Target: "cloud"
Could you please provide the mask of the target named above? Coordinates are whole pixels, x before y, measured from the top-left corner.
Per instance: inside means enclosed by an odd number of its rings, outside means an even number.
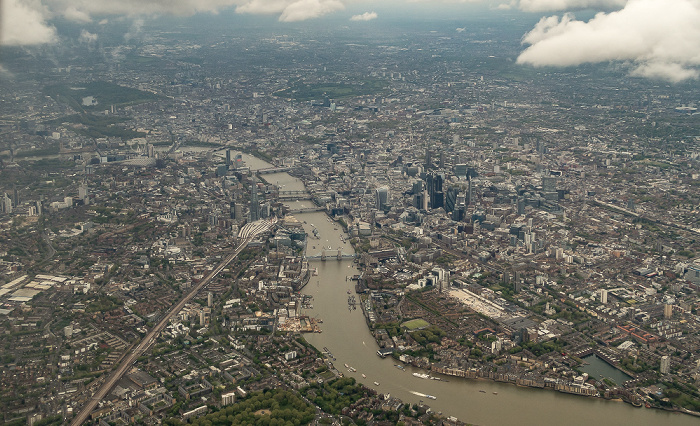
[[[376,12],[365,12],[365,13],[357,15],[353,15],[350,19],[352,21],[368,21],[376,19],[378,16]]]
[[[55,42],[57,39],[56,29],[47,23],[47,20],[50,15],[47,9],[37,0],[5,0],[0,3],[0,45],[35,45]]]
[[[235,8],[237,13],[260,14],[280,14],[293,2],[288,0],[251,0]]]
[[[345,6],[340,0],[248,0],[243,4],[239,5],[236,9],[236,13],[263,14],[279,14],[279,21],[286,22],[296,22],[319,17],[340,10],[344,10]]]
[[[530,12],[566,11],[587,9],[606,10],[616,10],[624,7],[628,0],[517,0],[510,3],[515,4],[519,9]]]
[[[128,32],[124,36],[124,41],[128,42],[133,39],[138,39],[141,35],[143,26],[145,22],[142,18],[138,18],[133,21],[131,26]]]
[[[4,79],[9,80],[14,79],[14,74],[8,70],[1,64],[0,65],[0,79]]]
[[[97,34],[90,33],[90,32],[84,29],[83,29],[79,37],[79,41],[82,43],[88,43],[88,44],[96,42],[98,38]]]
[[[280,21],[285,22],[296,22],[318,17],[341,10],[345,8],[344,4],[338,0],[298,0],[286,7],[279,18]]]
[[[517,58],[517,63],[538,66],[574,66],[586,63],[617,61],[630,62],[633,68],[632,75],[666,79],[675,82],[698,77],[700,62],[700,0],[629,0],[623,9],[608,13],[599,13],[587,22],[576,20],[572,14],[565,14],[560,18],[556,16],[542,18],[529,33],[523,37],[523,43],[531,45]]]
[[[240,4],[242,0],[121,0],[117,1],[111,0],[50,0],[51,8],[58,14],[63,16],[62,10],[75,9],[71,15],[80,19],[97,15],[123,15],[133,17],[143,15],[156,15],[160,14],[182,16],[190,16],[200,12],[215,13],[224,8]],[[48,4],[48,0],[43,0]]]
[[[696,79],[700,77],[700,73],[697,69],[687,68],[680,64],[676,63],[652,62],[646,64],[642,64],[632,71],[631,75],[635,76],[667,80],[676,83],[689,79]]]
[[[82,10],[79,10],[75,7],[68,7],[62,14],[64,18],[76,22],[91,22],[91,18],[89,14]]]

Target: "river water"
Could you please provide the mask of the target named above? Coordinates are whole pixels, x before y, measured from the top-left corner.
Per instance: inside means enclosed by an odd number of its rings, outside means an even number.
[[[687,415],[635,407],[621,402],[565,394],[554,391],[519,387],[487,380],[471,380],[452,377],[443,377],[447,382],[417,378],[410,373],[427,372],[408,366],[404,372],[393,365],[397,362],[390,358],[382,359],[375,355],[378,347],[368,329],[361,310],[348,310],[348,291],[354,294],[354,282],[348,278],[358,273],[352,260],[335,260],[313,261],[312,266],[318,269],[319,275],[312,278],[302,292],[313,296],[313,309],[305,310],[307,315],[322,319],[322,333],[305,335],[306,339],[318,349],[327,347],[337,359],[334,364],[341,371],[377,391],[390,394],[410,403],[426,402],[434,410],[472,424],[487,425],[517,424],[522,425],[618,425],[623,424],[646,425],[699,425],[700,419]],[[341,240],[342,228],[329,220],[326,214],[319,212],[296,215],[308,233],[307,256],[313,256],[323,247],[342,248],[343,253],[352,253],[352,247]],[[304,190],[303,183],[285,173],[264,176],[268,182],[284,185],[286,190]],[[253,169],[271,167],[267,162],[244,155],[244,160]],[[310,206],[311,201],[290,203],[291,207]],[[343,367],[346,363],[358,370],[354,374]],[[437,400],[425,399],[421,394],[435,395]],[[319,239],[311,237],[313,228],[318,230]]]

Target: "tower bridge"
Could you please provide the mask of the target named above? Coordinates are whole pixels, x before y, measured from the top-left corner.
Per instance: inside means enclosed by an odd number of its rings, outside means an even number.
[[[354,259],[357,257],[353,254],[343,253],[341,249],[333,250],[328,250],[324,249],[321,253],[313,256],[307,256],[306,259],[309,260],[320,260],[324,261],[329,260],[335,260]]]

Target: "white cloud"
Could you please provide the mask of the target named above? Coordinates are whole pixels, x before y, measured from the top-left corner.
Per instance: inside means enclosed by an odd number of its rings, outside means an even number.
[[[518,8],[525,11],[534,12],[561,11],[581,10],[583,9],[612,10],[619,9],[625,6],[628,0],[517,0],[511,3],[516,3]]]
[[[182,16],[189,16],[200,12],[215,13],[224,8],[241,4],[242,0],[121,0],[117,1],[111,0],[50,0],[42,0],[49,4],[56,14],[62,14],[63,10],[72,9],[87,16],[104,15],[122,15],[131,16],[164,14]]]
[[[296,22],[319,17],[327,14],[341,10],[345,8],[344,4],[338,0],[297,0],[286,7],[279,18],[280,21],[285,22]]]
[[[531,31],[523,37],[523,42],[530,45],[518,58],[518,63],[539,66],[573,66],[585,63],[596,63],[612,61],[627,61],[633,64],[632,74],[676,81],[697,77],[700,64],[700,0],[630,0],[622,10],[608,13],[599,13],[588,22],[576,20],[572,14],[566,14],[560,18],[556,16],[542,18]]]
[[[76,22],[91,22],[91,18],[89,14],[84,11],[71,6],[65,9],[65,11],[61,14],[67,19]]]
[[[286,22],[295,22],[315,18],[344,9],[344,3],[339,0],[247,0],[236,8],[236,13],[262,14],[279,14],[279,21]]]
[[[88,43],[88,44],[96,42],[98,38],[98,35],[90,32],[84,29],[83,29],[79,37],[79,41],[83,43]]]
[[[378,16],[376,12],[365,12],[365,13],[357,15],[353,15],[350,19],[352,21],[368,21],[376,19]]]
[[[133,39],[138,39],[141,35],[143,26],[145,22],[142,18],[138,18],[133,21],[131,26],[128,32],[124,36],[124,41],[128,42]]]
[[[237,13],[262,14],[280,14],[293,2],[289,0],[251,0],[235,8]]]
[[[0,3],[0,44],[5,45],[32,45],[50,43],[57,41],[56,28],[46,23],[50,12],[37,0],[5,0]]]
[[[687,68],[680,64],[676,63],[652,62],[651,63],[641,64],[631,72],[631,75],[635,76],[667,80],[671,82],[676,83],[689,79],[697,79],[700,75],[700,71],[692,68]]]
[[[0,79],[4,79],[9,80],[14,79],[14,74],[8,70],[1,64],[0,65]]]

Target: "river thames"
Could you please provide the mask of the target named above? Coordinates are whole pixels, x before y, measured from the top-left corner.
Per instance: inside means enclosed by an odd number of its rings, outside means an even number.
[[[434,410],[446,416],[454,416],[467,423],[486,425],[516,424],[523,425],[618,425],[623,424],[646,425],[698,425],[700,419],[688,415],[635,407],[621,402],[566,394],[555,391],[520,387],[483,379],[475,380],[440,376],[447,381],[427,380],[412,376],[412,372],[428,372],[408,366],[403,371],[395,367],[396,361],[390,358],[382,359],[376,353],[378,347],[366,324],[362,310],[348,310],[348,290],[354,295],[354,282],[348,278],[358,273],[352,260],[339,260],[311,261],[311,266],[318,269],[318,276],[313,276],[302,292],[313,297],[313,309],[306,310],[305,314],[322,320],[322,333],[305,335],[307,340],[318,349],[327,347],[337,359],[333,364],[343,373],[382,393],[388,393],[409,403],[425,402]],[[307,256],[319,254],[323,248],[341,249],[345,253],[353,253],[352,247],[343,241],[343,230],[323,212],[295,215],[303,224],[308,235]],[[264,175],[266,182],[278,185],[284,190],[305,190],[303,182],[285,173]],[[268,163],[244,154],[245,163],[253,169],[272,167]],[[289,203],[294,208],[313,206],[310,201]],[[353,373],[342,367],[345,363],[357,370]],[[428,400],[420,395],[434,395],[437,400]],[[318,238],[313,237],[313,228],[318,230]]]

